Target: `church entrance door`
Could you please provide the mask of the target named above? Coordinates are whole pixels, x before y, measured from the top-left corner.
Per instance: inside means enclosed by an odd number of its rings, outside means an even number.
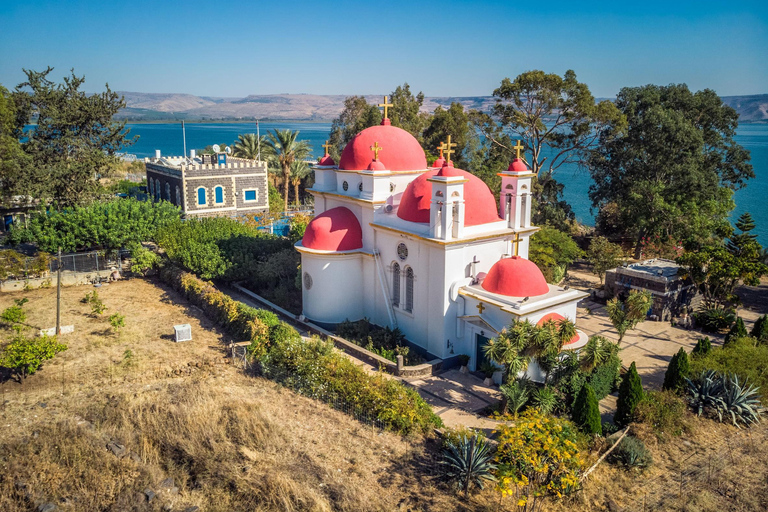
[[[489,338],[480,334],[476,334],[476,342],[475,365],[475,371],[479,371],[484,362],[491,361],[485,355],[483,348],[488,344]]]

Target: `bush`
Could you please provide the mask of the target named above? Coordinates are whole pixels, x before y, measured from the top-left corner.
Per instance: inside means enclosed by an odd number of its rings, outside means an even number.
[[[462,490],[467,497],[472,484],[484,490],[485,482],[497,480],[492,473],[497,468],[492,462],[493,454],[483,435],[475,433],[470,435],[462,435],[456,440],[447,441],[443,453],[443,459],[442,463],[445,467],[446,476],[451,483]]]
[[[544,387],[535,389],[531,398],[531,402],[533,406],[538,408],[543,414],[551,414],[555,409],[557,405],[557,397],[554,391],[551,387],[546,386]]]
[[[705,356],[710,352],[712,348],[711,341],[708,337],[698,339],[698,340],[696,345],[691,353],[692,358]]]
[[[738,316],[735,322],[729,331],[726,335],[724,339],[724,345],[728,345],[732,341],[739,338],[746,337],[748,334],[742,318]]]
[[[648,467],[652,464],[652,457],[650,453],[643,442],[639,439],[628,434],[621,440],[619,444],[609,455],[609,461],[615,464],[623,466],[627,469],[642,470]]]
[[[130,249],[131,265],[130,269],[132,273],[144,275],[149,271],[156,268],[160,262],[160,256],[154,252],[147,249],[142,246],[137,244]]]
[[[89,304],[93,315],[101,315],[107,308],[105,304],[101,300],[96,290],[88,293],[81,300],[82,303]]]
[[[109,320],[110,324],[116,333],[120,329],[125,326],[125,316],[116,312],[109,316]]]
[[[0,315],[0,319],[6,324],[11,326],[15,324],[21,324],[25,322],[27,318],[26,313],[23,309],[24,304],[28,302],[28,298],[14,299],[14,305],[7,308]]]
[[[764,404],[768,404],[768,361],[768,344],[757,344],[755,338],[745,337],[733,341],[726,347],[714,347],[710,352],[703,356],[695,358],[691,361],[691,375],[700,375],[704,370],[711,369],[723,374],[736,374],[743,380],[747,379],[759,388]]]
[[[588,434],[593,434],[598,435],[602,434],[602,428],[598,402],[593,389],[586,383],[577,396],[576,400],[573,407],[573,422],[580,427],[582,431]]]
[[[681,347],[676,355],[674,355],[670,361],[666,371],[662,388],[664,390],[670,390],[676,393],[684,392],[687,386],[686,380],[690,373],[690,368],[688,356],[684,348]]]
[[[346,320],[338,325],[336,331],[337,335],[365,348],[391,361],[396,362],[396,356],[401,354],[404,358],[404,364],[409,365],[419,364],[424,361],[417,353],[411,353],[406,343],[404,334],[397,328],[381,327],[370,323],[366,318],[355,322]]]
[[[7,249],[5,250],[0,250],[0,280],[4,280],[10,277],[20,278],[24,275],[26,256],[14,250]]]
[[[757,319],[749,335],[757,339],[759,343],[768,343],[768,315],[763,315]]]
[[[530,409],[515,420],[514,425],[500,424],[498,430],[498,445],[495,457],[497,467],[498,488],[503,495],[513,496],[519,510],[533,510],[534,502],[544,496],[552,496],[561,497],[577,490],[579,477],[584,468],[584,459],[579,449],[581,442],[577,429],[571,422],[552,416],[544,415],[536,409]]]
[[[32,242],[45,251],[52,253],[57,251],[59,247],[68,252],[96,249],[114,251],[124,247],[155,239],[158,229],[173,220],[179,218],[179,209],[166,201],[156,202],[138,201],[134,199],[115,199],[108,201],[95,202],[87,206],[78,206],[59,211],[52,208],[32,216],[25,227],[14,225],[8,237],[8,242],[15,245],[25,242]]]
[[[316,338],[306,341],[295,335],[276,341],[259,361],[263,374],[304,395],[335,404],[342,402],[346,410],[355,416],[364,418],[373,416],[386,428],[404,434],[412,432],[427,432],[434,428],[442,426],[442,422],[415,390],[407,388],[400,382],[379,374],[372,375],[356,365],[346,356],[333,349],[333,343]]]
[[[732,325],[736,318],[734,311],[729,309],[714,307],[716,308],[711,308],[705,309],[695,314],[696,323],[706,332],[716,333],[728,328]]]
[[[635,409],[635,416],[638,421],[651,426],[656,436],[661,440],[668,434],[677,436],[688,430],[689,426],[686,419],[687,409],[685,401],[678,395],[670,391],[648,391]]]
[[[633,362],[625,375],[619,388],[619,392],[617,404],[617,409],[614,418],[614,422],[620,426],[624,426],[633,421],[636,406],[642,399],[644,394],[641,380],[637,372],[635,362]]]
[[[8,368],[20,381],[30,375],[34,374],[41,366],[43,362],[54,357],[58,353],[67,349],[67,345],[59,343],[56,337],[50,337],[46,335],[34,338],[27,338],[22,332],[17,332],[10,342],[3,348],[0,354],[0,367]]]

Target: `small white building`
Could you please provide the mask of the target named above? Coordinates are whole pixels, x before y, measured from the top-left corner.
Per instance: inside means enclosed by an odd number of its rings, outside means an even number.
[[[481,347],[514,320],[528,320],[534,323],[565,318],[575,321],[577,302],[587,295],[581,291],[547,284],[539,268],[527,259],[530,236],[539,229],[531,225],[531,180],[534,175],[520,157],[515,159],[503,174],[498,205],[491,191],[482,180],[442,159],[429,168],[422,148],[413,136],[384,119],[381,125],[367,128],[354,137],[343,151],[338,165],[327,155],[315,169],[315,186],[310,191],[315,197],[315,216],[295,248],[301,253],[303,285],[303,315],[312,321],[330,328],[341,321],[366,318],[375,324],[399,328],[410,342],[429,356],[449,359],[465,353],[471,357],[469,367],[476,370],[483,359]],[[588,337],[580,332],[565,349],[577,348],[585,344]]]

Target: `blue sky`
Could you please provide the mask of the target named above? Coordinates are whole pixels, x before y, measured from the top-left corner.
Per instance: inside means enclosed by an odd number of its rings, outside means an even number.
[[[384,94],[406,81],[429,96],[489,95],[502,79],[534,68],[560,74],[572,68],[597,97],[614,96],[621,87],[685,82],[693,89],[712,88],[721,95],[768,93],[768,2],[641,2],[628,6],[621,2],[470,2],[466,1],[416,2],[248,2],[78,1],[0,1],[0,84],[11,88],[24,79],[21,68],[40,69],[53,65],[57,80],[71,68],[86,76],[86,90],[99,91],[107,81],[114,90],[149,92],[177,92],[224,97],[280,93],[343,94]]]

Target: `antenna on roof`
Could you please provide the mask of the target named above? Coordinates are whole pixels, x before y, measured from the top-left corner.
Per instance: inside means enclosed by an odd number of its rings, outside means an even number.
[[[213,152],[215,153],[219,153],[221,148],[220,147],[218,144],[214,144],[212,147]]]
[[[260,135],[259,122],[260,121],[256,120],[257,134],[257,161],[261,162],[260,155]]]
[[[183,120],[181,122],[182,126],[183,138],[183,155],[186,159],[187,154],[186,147],[186,143],[185,124]]]

